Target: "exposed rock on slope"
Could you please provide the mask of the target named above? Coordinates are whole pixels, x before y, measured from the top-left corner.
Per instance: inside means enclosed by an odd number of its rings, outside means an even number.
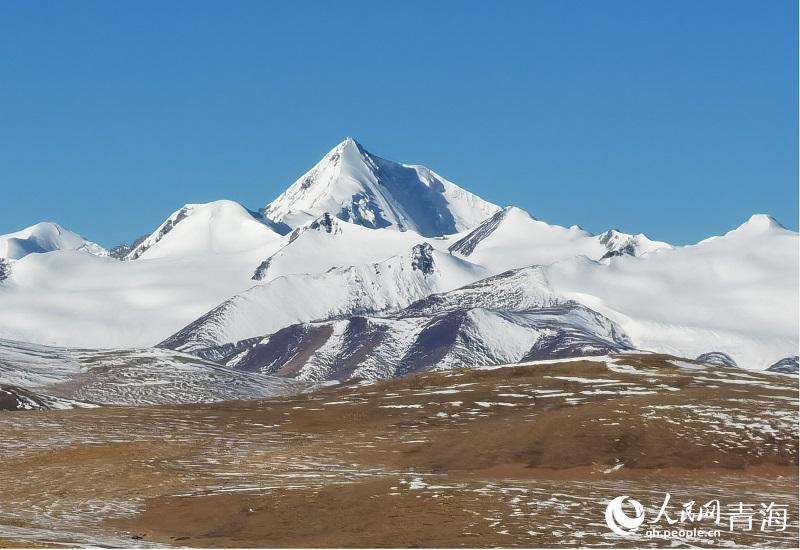
[[[257,248],[276,246],[281,240],[281,236],[262,220],[234,201],[221,200],[209,203],[186,205],[171,215],[150,235],[135,246],[125,258],[129,260],[184,256],[191,255],[239,253]]]
[[[737,367],[736,361],[728,354],[721,352],[710,352],[699,355],[695,360],[700,362],[714,364],[727,367]]]
[[[510,363],[514,361],[600,355],[632,348],[630,341],[614,323],[582,305],[561,299],[549,288],[540,268],[533,267],[494,276],[446,293],[428,296],[398,311],[373,315],[336,316],[327,320],[291,325],[265,337],[247,339],[236,344],[198,351],[203,354],[213,354],[231,367],[315,380],[362,378],[386,378],[423,370]]]
[[[450,252],[469,259],[475,263],[488,266],[496,273],[529,265],[544,265],[581,255],[596,260],[624,255],[637,256],[660,249],[671,248],[668,244],[649,240],[645,235],[630,235],[611,230],[596,236],[576,227],[567,228],[546,223],[535,219],[526,212],[516,207],[507,207],[486,220],[449,247]]]
[[[767,371],[788,374],[794,374],[796,375],[800,373],[800,357],[796,356],[783,358],[766,369]]]
[[[410,251],[379,263],[332,269],[324,273],[284,276],[254,287],[226,301],[164,341],[159,345],[214,358],[218,356],[218,350],[203,351],[249,338],[269,334],[296,323],[347,315],[372,313],[385,310],[395,310],[436,292],[448,291],[486,276],[486,271],[465,261],[434,250],[426,244],[412,246]]]

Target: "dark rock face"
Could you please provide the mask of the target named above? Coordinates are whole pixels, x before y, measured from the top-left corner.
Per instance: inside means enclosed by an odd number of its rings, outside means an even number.
[[[800,356],[789,356],[778,361],[766,369],[767,371],[788,374],[792,374],[796,375],[800,374]]]
[[[467,312],[460,311],[445,314],[430,321],[419,334],[414,343],[402,359],[396,375],[402,375],[412,372],[425,370],[435,367],[445,356],[449,352],[456,341]]]
[[[604,254],[601,258],[601,260],[613,257],[629,255],[630,256],[635,256],[636,251],[635,246],[631,243],[630,243],[618,249],[610,250]]]
[[[387,336],[388,326],[376,324],[364,317],[357,316],[350,319],[342,341],[342,348],[334,369],[328,376],[330,379],[343,380],[349,379],[358,367]]]
[[[256,281],[265,280],[267,272],[271,262],[271,258],[269,258],[260,263],[254,273],[251,279]]]
[[[0,258],[0,283],[10,277],[11,273],[11,267],[9,262],[4,259]]]
[[[316,230],[322,230],[330,234],[334,232],[334,222],[332,216],[326,212],[319,218],[313,222],[309,225],[309,229]]]
[[[283,329],[256,343],[252,344],[249,350],[237,361],[236,368],[249,371],[256,371],[266,374],[274,374],[282,376],[294,376],[317,349],[326,342],[332,333],[331,326],[309,324],[292,325]]]
[[[370,376],[391,377],[440,368],[494,365],[517,361],[527,361],[603,355],[632,349],[628,338],[603,316],[575,302],[553,307],[545,307],[515,312],[489,312],[481,308],[446,308],[412,317],[403,312],[370,317],[361,315],[293,325],[268,336],[251,339],[234,344],[201,350],[200,356],[217,359],[234,368],[288,376],[298,376],[303,368],[303,377],[318,380],[347,380],[354,376],[359,368],[364,367]],[[496,332],[491,321],[486,321],[487,316],[498,315],[502,322],[528,329],[533,345],[527,353],[510,356],[503,346],[496,345]]]
[[[132,251],[138,247],[149,235],[142,235],[133,241],[133,243],[129,244],[122,243],[117,245],[112,248],[109,252],[110,257],[120,260],[124,260],[128,255]]]
[[[122,243],[117,245],[113,247],[109,250],[109,256],[115,259],[122,260],[130,253],[132,249],[131,245]]]
[[[457,253],[465,256],[469,256],[481,242],[494,232],[506,217],[507,213],[507,208],[498,212],[489,219],[484,221],[480,224],[467,235],[449,247],[450,253]]]
[[[293,230],[289,238],[289,245],[293,242],[299,237],[303,230],[303,228],[298,228],[294,230]]]
[[[533,361],[568,358],[588,356],[599,356],[622,351],[626,349],[625,345],[597,337],[588,332],[570,329],[555,328],[538,340],[521,361]]]
[[[346,221],[366,227],[376,229],[385,228],[393,225],[383,216],[383,211],[376,201],[375,197],[364,193],[357,193],[351,196],[351,201],[346,205],[341,208],[336,217],[344,221]],[[406,230],[401,224],[397,229]]]
[[[616,233],[620,233],[616,229],[612,229],[605,232],[599,236],[599,240],[601,244],[606,245],[604,246],[609,247],[612,240]]]
[[[50,408],[43,401],[30,391],[14,386],[0,385],[0,411],[33,410],[45,410]]]
[[[721,352],[710,352],[699,355],[696,359],[696,361],[714,364],[727,367],[738,367],[736,361],[728,354]]]
[[[429,243],[422,243],[414,246],[412,250],[412,269],[418,270],[427,275],[433,273],[435,268],[434,264],[433,249]]]
[[[163,225],[156,236],[154,243],[158,242],[172,230],[175,226],[189,215],[189,209],[184,206],[177,214],[174,220],[172,219],[167,220]],[[135,260],[142,256],[149,248],[149,246],[145,246],[143,247],[134,247],[134,252],[130,255],[129,259]]]
[[[495,365],[528,360],[541,360],[600,355],[634,349],[621,328],[604,316],[578,303],[561,299],[550,294],[539,268],[524,268],[506,272],[448,292],[429,296],[402,309],[377,312],[356,311],[289,326],[274,333],[220,345],[216,333],[231,301],[222,304],[162,343],[160,347],[179,349],[233,368],[314,380],[345,380],[353,377],[384,378],[433,369]],[[435,270],[432,247],[426,243],[415,246],[412,257],[413,269],[431,273]]]

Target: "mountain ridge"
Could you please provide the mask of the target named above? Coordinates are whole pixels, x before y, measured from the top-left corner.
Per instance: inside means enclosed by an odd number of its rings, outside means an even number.
[[[348,137],[335,147],[277,198],[261,210],[267,219],[294,227],[328,212],[338,218],[375,229],[390,228],[402,231],[411,230],[427,237],[460,232],[475,225],[500,208],[468,192],[423,166],[398,163],[386,160],[371,154],[352,138]]]
[[[786,229],[770,216],[757,214],[724,235],[687,246],[675,246],[611,229],[596,236],[582,229],[548,224],[513,206],[500,208],[462,189],[427,168],[381,159],[350,138],[339,144],[259,213],[229,199],[182,206],[143,239],[109,252],[54,224],[42,224],[62,239],[13,234],[0,237],[9,258],[0,258],[0,337],[63,346],[110,348],[158,345],[183,333],[191,350],[226,345],[284,329],[293,324],[323,323],[355,315],[374,317],[421,305],[436,306],[443,292],[466,299],[470,288],[481,288],[498,300],[517,296],[502,289],[503,275],[534,266],[557,303],[574,302],[620,325],[635,348],[692,357],[709,352],[726,353],[747,368],[762,368],[796,352],[795,323],[786,304],[797,304],[797,233]],[[532,321],[518,316],[512,305],[468,308],[465,303],[446,323],[490,323],[521,334]],[[531,278],[515,283],[530,290],[541,287]],[[220,308],[236,314],[219,317]],[[566,319],[551,318],[554,327]]]

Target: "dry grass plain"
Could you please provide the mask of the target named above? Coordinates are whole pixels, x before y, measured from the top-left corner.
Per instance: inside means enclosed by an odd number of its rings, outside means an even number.
[[[388,547],[674,546],[675,541],[616,536],[607,529],[603,516],[608,500],[629,494],[655,513],[669,491],[676,513],[683,502],[719,499],[722,504],[776,502],[789,505],[790,526],[784,531],[730,531],[723,525],[720,540],[684,539],[679,545],[798,547],[798,408],[797,378],[693,364],[661,355],[621,355],[609,360],[577,360],[527,366],[428,373],[371,384],[354,383],[278,399],[160,407],[110,407],[41,412],[0,412],[3,467],[0,473],[0,546],[52,546],[75,545],[239,547]]]

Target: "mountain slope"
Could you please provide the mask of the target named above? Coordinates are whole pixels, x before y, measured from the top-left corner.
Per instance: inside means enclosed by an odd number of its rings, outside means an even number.
[[[283,237],[235,201],[221,200],[203,204],[188,204],[172,214],[151,234],[130,251],[125,258],[129,260],[214,254],[231,254],[248,251],[255,249],[272,250],[279,246]]]
[[[603,318],[579,304],[571,303],[556,307],[517,312],[501,312],[478,308],[439,313],[430,317],[391,316],[375,317],[354,316],[343,319],[292,325],[265,338],[241,343],[223,359],[229,367],[314,381],[360,378],[372,380],[395,377],[422,371],[504,364],[524,360],[538,360],[599,355],[631,349],[624,336]]]
[[[324,273],[287,275],[253,287],[221,304],[160,344],[171,349],[194,352],[273,332],[292,324],[336,316],[372,312],[403,307],[434,292],[442,292],[456,288],[486,276],[486,271],[468,262],[434,250],[429,243],[415,245],[407,252],[378,263],[333,269]]]
[[[736,230],[693,246],[677,247],[613,230],[598,235],[545,223],[512,206],[501,210],[423,168],[379,159],[348,138],[258,215],[230,200],[184,206],[143,239],[115,249],[111,258],[105,250],[54,224],[41,224],[0,239],[0,337],[51,345],[106,348],[164,345],[220,357],[238,342],[277,333],[297,323],[322,336],[310,322],[340,322],[354,316],[384,319],[364,324],[401,332],[406,319],[439,316],[447,301],[451,308],[431,334],[476,334],[491,340],[506,330],[530,348],[532,319],[513,317],[525,303],[536,310],[575,302],[616,322],[634,347],[692,358],[710,353],[725,354],[744,368],[762,368],[797,353],[798,237],[767,216],[756,216]],[[554,348],[569,348],[570,329],[555,328]],[[499,357],[496,350],[484,356],[476,339],[465,347],[480,357]],[[589,344],[590,329],[576,337],[576,349]],[[441,357],[455,357],[460,343]],[[552,322],[561,328],[566,316]]]
[[[341,219],[370,228],[389,228],[402,231],[410,230],[429,237],[460,232],[476,225],[500,208],[462,189],[423,166],[402,164],[382,159],[368,152],[352,138],[347,138],[332,150],[308,172],[302,176],[282,194],[263,209],[264,216],[274,222],[286,224],[293,228],[308,222],[328,212]]]
[[[261,261],[283,245],[287,238],[277,233],[260,219],[233,201],[218,201],[205,204],[188,205],[173,214],[155,231],[128,253],[126,261],[68,250],[57,250],[47,254],[28,254],[10,265],[0,261],[0,337],[49,345],[101,348],[112,348],[154,345],[223,301],[251,286],[253,270]],[[75,248],[84,241],[73,238],[65,243]]]
[[[765,370],[771,372],[775,372],[785,374],[792,374],[796,375],[800,374],[800,356],[795,355],[791,357],[787,357],[779,360]]]
[[[545,265],[574,256],[583,255],[596,260],[621,255],[637,256],[663,248],[670,248],[668,244],[649,240],[645,235],[630,235],[611,230],[597,237],[576,227],[568,228],[550,224],[532,218],[527,212],[515,207],[507,207],[493,215],[450,246],[451,253],[464,257],[475,263],[486,266],[496,273],[529,265]]]
[[[620,324],[637,348],[691,357],[710,352],[723,352],[731,356],[740,367],[762,370],[779,359],[797,354],[798,311],[798,234],[783,228],[769,216],[755,215],[738,228],[720,237],[712,237],[696,245],[655,251],[639,258],[627,256],[613,258],[610,263],[597,263],[584,258],[568,259],[546,267],[544,271],[555,292],[581,302]]]
[[[620,328],[604,317],[577,303],[563,300],[554,294],[543,277],[541,268],[528,268],[485,279],[449,292],[424,298],[401,310],[368,315],[360,314],[289,326],[263,338],[254,338],[217,350],[221,361],[232,367],[311,380],[347,379],[351,377],[373,379],[393,377],[417,371],[500,364],[518,361],[601,355],[630,348],[630,343]]]
[[[0,339],[0,386],[5,387],[7,396],[14,396],[20,404],[17,408],[64,408],[88,404],[129,405],[206,402],[271,396],[300,391],[304,386],[284,379],[231,370],[215,363],[177,352],[160,349],[125,349],[103,350],[55,348]]]
[[[14,233],[0,235],[0,259],[13,260],[18,260],[29,254],[36,253],[44,253],[59,250],[78,250],[99,256],[107,256],[109,252],[97,244],[86,240],[79,235],[55,223],[49,222],[42,222]]]
[[[8,277],[0,283],[0,337],[49,345],[96,348],[110,348],[148,346],[154,345],[230,297],[252,287],[251,275],[264,252],[257,250],[232,254],[182,255],[132,261],[121,261],[73,251],[56,251],[46,254],[30,254],[11,264]]]
[[[405,254],[415,245],[426,243],[437,249],[446,251],[448,239],[440,239],[426,238],[413,231],[374,230],[338,219],[328,213],[324,213],[319,218],[296,229],[290,234],[282,247],[258,265],[253,274],[253,280],[266,282],[285,275],[323,273],[333,268],[375,263],[383,261],[393,256]]]

